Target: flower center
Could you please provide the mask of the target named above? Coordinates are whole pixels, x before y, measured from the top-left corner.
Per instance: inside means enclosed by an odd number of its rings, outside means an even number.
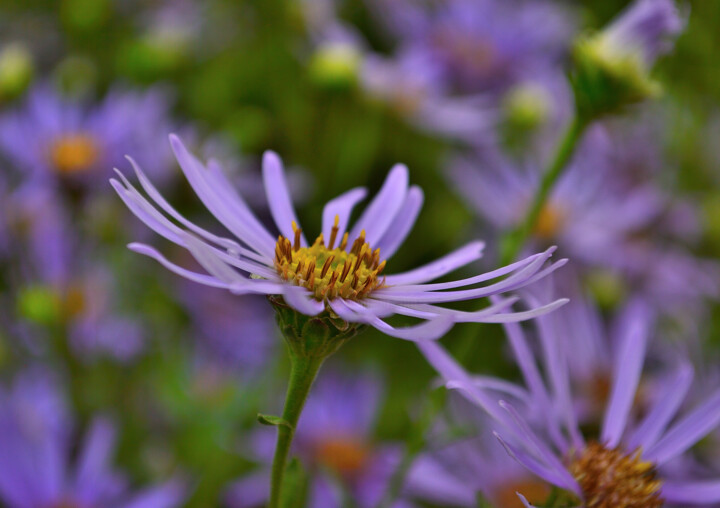
[[[565,221],[565,214],[562,209],[559,208],[550,204],[546,204],[541,210],[536,222],[533,232],[537,237],[545,240],[549,240],[555,237],[562,227]]]
[[[569,468],[581,488],[588,508],[658,508],[664,505],[659,493],[661,481],[656,478],[656,472],[653,463],[641,460],[641,453],[639,449],[628,456],[621,448],[608,449],[596,442],[590,442],[582,453],[574,457]]]
[[[356,476],[366,465],[370,456],[368,447],[365,443],[359,440],[351,438],[331,438],[321,441],[316,447],[314,451],[317,462],[338,473],[345,478]]]
[[[520,479],[500,486],[495,492],[493,497],[494,505],[500,508],[523,508],[524,505],[517,495],[518,492],[524,496],[532,505],[541,505],[548,497],[551,491],[548,485],[541,481],[527,477],[529,478]]]
[[[274,264],[278,273],[283,279],[310,290],[318,300],[340,298],[356,300],[363,298],[384,284],[384,278],[380,281],[379,276],[386,265],[386,261],[380,262],[380,249],[373,250],[365,240],[365,231],[363,230],[347,251],[348,233],[344,234],[337,248],[333,247],[337,238],[339,217],[337,215],[327,247],[321,233],[311,247],[300,247],[301,231],[293,221],[294,242],[281,235],[276,243]]]
[[[50,149],[50,158],[51,162],[57,171],[67,175],[81,173],[87,171],[97,162],[99,155],[99,149],[93,137],[82,133],[63,136],[54,141]]]

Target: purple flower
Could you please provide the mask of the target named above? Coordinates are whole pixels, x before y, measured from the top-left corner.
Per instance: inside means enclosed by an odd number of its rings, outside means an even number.
[[[232,368],[244,376],[256,373],[268,360],[276,342],[268,339],[273,338],[277,333],[271,309],[260,300],[249,296],[238,296],[189,283],[183,279],[183,285],[180,289],[180,296],[190,316],[192,325],[191,335],[199,341],[200,354],[217,364]]]
[[[672,49],[674,38],[683,30],[685,23],[680,16],[673,0],[636,0],[607,27],[599,35],[599,42],[603,47],[602,51],[607,52],[607,59],[629,57],[639,59],[644,68],[649,69],[658,57]]]
[[[188,249],[208,274],[193,272],[171,262],[151,246],[132,243],[131,249],[154,258],[170,270],[193,281],[239,294],[257,294],[280,297],[295,310],[309,316],[330,311],[345,321],[370,325],[389,335],[410,340],[437,339],[456,322],[498,322],[523,320],[551,311],[566,302],[562,300],[525,312],[514,313],[508,309],[517,298],[507,298],[480,311],[464,312],[449,309],[438,304],[475,299],[519,289],[543,277],[560,266],[562,261],[543,269],[553,249],[491,272],[451,282],[432,284],[427,283],[481,257],[483,243],[473,242],[425,266],[399,274],[383,276],[386,261],[400,246],[413,225],[422,205],[423,193],[417,186],[409,186],[407,168],[400,164],[393,168],[380,191],[350,230],[346,231],[352,209],[366,194],[365,188],[355,188],[328,202],[323,211],[322,232],[312,244],[307,243],[291,202],[282,163],[276,153],[266,152],[263,162],[264,183],[270,210],[280,234],[276,240],[255,217],[238,193],[234,191],[216,161],[211,160],[206,166],[189,153],[176,136],[171,136],[171,143],[181,167],[196,193],[216,218],[236,236],[237,240],[217,236],[189,222],[167,203],[134,161],[130,159],[142,186],[154,204],[141,195],[118,170],[121,181],[112,180],[112,184],[131,211],[160,235]],[[422,319],[424,323],[404,328],[395,328],[382,319],[396,314]],[[477,288],[480,283],[506,275],[503,281]],[[181,228],[161,212],[168,215],[188,230]]]
[[[126,152],[136,153],[139,160],[153,167],[157,178],[167,175],[172,160],[169,151],[158,149],[158,132],[167,132],[169,103],[160,89],[141,93],[117,90],[110,92],[101,103],[91,107],[78,101],[61,97],[48,85],[35,88],[20,109],[7,113],[0,119],[0,151],[26,179],[52,185],[59,180],[103,190],[109,167],[120,162]]]
[[[415,461],[406,481],[406,489],[409,495],[443,506],[477,507],[479,493],[494,506],[505,508],[523,508],[516,491],[524,492],[529,498],[538,502],[544,501],[550,493],[550,486],[530,473],[508,455],[502,446],[488,429],[492,428],[492,421],[483,414],[478,415],[477,408],[467,407],[467,403],[453,415],[453,421],[460,423],[462,430],[469,423],[469,431],[474,432],[472,437],[460,438],[444,445],[439,439],[434,439],[429,449]]]
[[[579,426],[569,369],[575,361],[554,315],[537,320],[541,340],[542,364],[548,380],[544,380],[520,326],[511,323],[505,326],[532,401],[516,409],[515,405],[492,397],[481,387],[435,343],[426,342],[417,344],[451,387],[460,389],[467,398],[480,406],[495,419],[496,434],[510,455],[539,478],[568,492],[583,506],[598,508],[622,506],[662,506],[663,502],[680,505],[709,505],[720,501],[720,481],[679,473],[673,462],[683,460],[685,452],[720,424],[720,391],[716,391],[702,403],[680,415],[682,405],[691,383],[693,372],[688,363],[680,362],[674,372],[665,378],[658,397],[639,415],[634,406],[645,359],[649,333],[644,318],[636,314],[625,319],[612,362],[612,375],[608,400],[598,435],[584,433]]]
[[[310,487],[308,506],[314,508],[342,505],[343,495],[350,495],[356,507],[363,508],[376,506],[385,492],[388,481],[398,465],[402,452],[401,448],[395,445],[376,443],[372,435],[378,408],[381,386],[377,378],[367,375],[342,376],[332,370],[318,381],[309,398],[295,437],[294,451],[302,460],[303,466],[314,475]],[[238,481],[228,490],[227,503],[234,508],[248,508],[262,505],[267,499],[269,488],[269,470],[262,470]],[[262,429],[252,440],[257,460],[269,465],[272,459],[274,433],[273,429]],[[398,502],[395,507],[407,506],[404,502]]]
[[[9,508],[32,508],[42,506],[101,506],[123,508],[161,508],[179,506],[184,498],[183,489],[177,479],[135,494],[129,490],[124,476],[112,469],[110,464],[115,442],[115,428],[107,419],[99,417],[94,420],[81,445],[75,460],[70,435],[71,426],[64,399],[57,389],[57,383],[49,376],[35,370],[21,374],[10,390],[0,389],[0,427],[2,435],[0,442],[0,498]]]
[[[678,213],[680,209],[652,180],[630,181],[629,175],[619,175],[613,164],[623,156],[623,148],[611,143],[601,128],[591,131],[577,156],[552,191],[532,232],[530,243],[532,248],[549,244],[557,246],[584,275],[610,270],[641,290],[643,296],[664,310],[680,309],[684,311],[700,308],[704,298],[713,297],[720,293],[720,268],[716,263],[692,256],[677,238],[676,229],[694,230],[696,226],[692,214]],[[536,167],[518,168],[498,154],[486,155],[484,159],[458,158],[451,168],[449,176],[458,192],[475,212],[499,232],[515,227],[522,219],[540,181],[540,174]]]
[[[447,89],[465,94],[499,92],[540,70],[556,64],[566,47],[572,29],[566,14],[555,5],[548,2],[473,0],[452,0],[447,2],[423,3],[409,1],[375,2],[383,21],[390,24],[392,34],[398,37],[402,48],[422,52],[439,67]]]

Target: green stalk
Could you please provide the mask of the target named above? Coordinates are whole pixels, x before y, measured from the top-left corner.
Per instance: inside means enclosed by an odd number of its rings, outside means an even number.
[[[557,149],[549,167],[545,172],[523,222],[518,228],[511,232],[504,243],[501,258],[501,264],[505,265],[515,260],[520,250],[535,227],[539,217],[551,191],[559,178],[563,173],[570,159],[575,151],[583,133],[589,122],[575,116],[566,131]]]
[[[269,508],[279,508],[280,506],[283,483],[287,462],[296,426],[306,401],[312,385],[323,362],[325,357],[311,356],[305,357],[291,354],[291,371],[282,418],[283,422],[277,425],[277,442],[272,466],[271,489]]]

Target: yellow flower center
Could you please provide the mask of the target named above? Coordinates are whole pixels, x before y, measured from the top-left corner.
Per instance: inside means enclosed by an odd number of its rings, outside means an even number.
[[[581,487],[587,508],[660,508],[663,504],[660,494],[661,481],[657,479],[654,465],[650,462],[641,460],[641,453],[639,449],[628,456],[621,448],[609,449],[596,442],[590,442],[583,452],[573,458],[569,469]]]
[[[334,247],[338,231],[339,219],[337,215],[327,247],[321,233],[310,247],[300,247],[301,231],[293,221],[294,242],[281,235],[276,243],[274,264],[278,273],[283,279],[310,290],[318,300],[333,299],[339,296],[345,299],[360,300],[385,283],[379,277],[386,265],[386,261],[380,262],[380,249],[373,250],[365,240],[365,231],[363,230],[347,251],[348,233],[344,234],[338,246]]]
[[[365,467],[369,458],[369,449],[366,443],[356,439],[340,438],[331,438],[324,440],[316,446],[314,455],[317,462],[340,474],[342,477],[347,478],[355,476]]]
[[[544,482],[528,477],[528,478],[517,480],[501,486],[495,492],[493,498],[493,505],[499,508],[523,508],[524,505],[517,495],[517,493],[522,494],[532,505],[541,505],[548,497],[551,491],[550,487]]]
[[[59,173],[68,175],[80,173],[87,171],[92,168],[99,158],[99,149],[95,140],[88,134],[79,133],[63,136],[54,141],[50,149],[50,159],[52,164]]]

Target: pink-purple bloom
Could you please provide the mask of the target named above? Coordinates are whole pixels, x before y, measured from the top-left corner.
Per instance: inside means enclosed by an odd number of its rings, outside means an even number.
[[[110,91],[97,105],[90,105],[78,98],[63,97],[48,85],[41,85],[30,91],[21,107],[6,113],[0,119],[0,154],[12,165],[25,181],[56,187],[61,182],[75,186],[103,189],[101,183],[106,181],[109,168],[120,163],[125,153],[134,153],[141,162],[153,168],[153,177],[160,178],[168,174],[173,160],[169,150],[158,149],[158,133],[167,132],[170,126],[168,97],[159,89],[140,92],[118,89]]]
[[[539,478],[574,495],[581,505],[590,507],[631,506],[690,505],[708,506],[720,501],[720,481],[685,473],[672,464],[684,460],[687,451],[720,424],[720,392],[716,390],[702,402],[689,409],[683,407],[694,372],[687,362],[679,362],[675,370],[664,379],[662,388],[643,411],[634,411],[650,333],[642,311],[625,316],[612,363],[612,374],[608,399],[597,436],[579,426],[577,406],[574,400],[576,386],[571,381],[569,368],[575,359],[566,345],[579,330],[554,315],[543,316],[537,320],[541,352],[536,356],[522,329],[514,323],[505,327],[524,379],[530,402],[525,404],[510,403],[492,396],[435,343],[418,343],[421,349],[451,387],[459,389],[468,399],[481,407],[495,419],[496,434],[510,455]]]
[[[398,465],[402,452],[400,445],[378,442],[373,436],[381,395],[380,379],[368,374],[342,375],[332,369],[320,378],[310,395],[302,418],[299,423],[293,446],[295,452],[302,460],[303,466],[312,475],[307,506],[313,508],[342,506],[348,494],[357,508],[370,508],[376,506],[386,491],[390,477]],[[236,482],[228,490],[226,501],[233,508],[255,508],[266,503],[269,489],[269,469],[264,467]],[[251,439],[255,460],[270,465],[275,433],[270,429],[263,429],[253,434]],[[392,505],[396,508],[407,507],[407,503],[402,501]]]
[[[155,259],[173,272],[198,283],[227,290],[234,294],[255,294],[282,297],[294,310],[310,316],[329,311],[345,321],[370,325],[389,335],[410,340],[438,339],[457,322],[501,322],[525,320],[553,310],[566,301],[560,300],[523,312],[512,312],[511,307],[518,299],[510,296],[479,311],[458,311],[439,304],[478,299],[519,289],[540,279],[562,265],[563,261],[547,266],[552,249],[490,272],[454,281],[434,284],[429,282],[479,258],[483,249],[482,242],[473,242],[427,265],[402,273],[384,276],[386,261],[395,253],[409,233],[421,209],[424,195],[418,186],[409,186],[409,174],[405,165],[396,165],[389,174],[383,186],[352,227],[347,227],[353,207],[368,194],[365,188],[355,188],[328,202],[323,209],[322,232],[313,243],[308,243],[295,213],[281,160],[276,154],[267,151],[263,160],[264,185],[270,210],[280,234],[277,239],[261,224],[242,198],[232,187],[217,162],[211,159],[206,166],[190,153],[176,136],[171,136],[171,143],[183,172],[201,201],[236,238],[219,236],[195,225],[181,215],[163,198],[134,160],[130,159],[142,187],[150,200],[145,197],[118,171],[121,181],[112,180],[112,185],[132,212],[158,234],[188,250],[208,273],[198,273],[175,264],[149,245],[131,244],[131,249]],[[397,314],[420,319],[422,323],[408,327],[394,327],[383,319]],[[504,276],[501,281],[482,286],[477,285]]]
[[[114,469],[111,462],[116,442],[116,428],[107,417],[96,417],[86,432],[75,457],[71,418],[64,398],[58,389],[56,379],[36,369],[19,374],[12,387],[0,389],[0,499],[8,508],[23,508],[71,506],[100,506],[112,508],[169,508],[180,506],[185,497],[184,488],[178,480],[172,480],[160,485],[137,492],[132,492],[124,475]]]

